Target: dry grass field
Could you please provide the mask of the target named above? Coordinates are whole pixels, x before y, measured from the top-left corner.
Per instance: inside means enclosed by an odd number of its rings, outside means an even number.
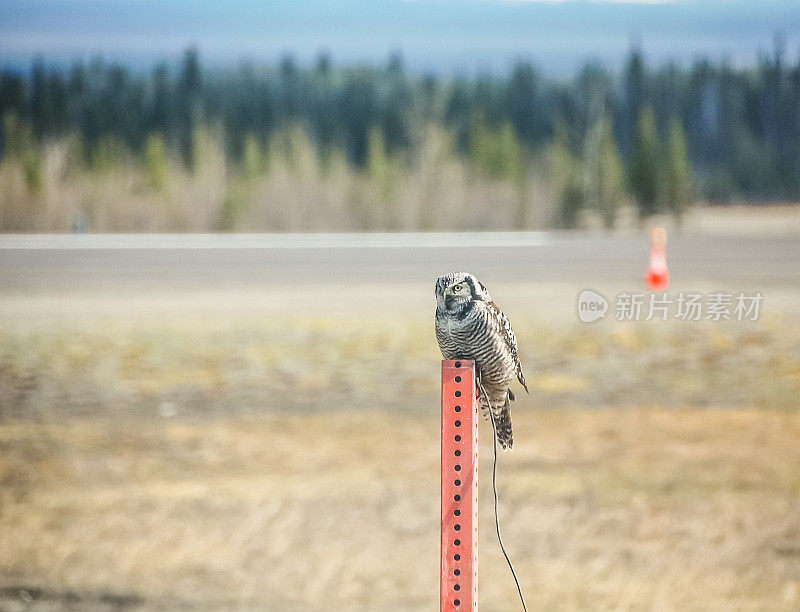
[[[544,227],[552,223],[557,205],[555,189],[540,171],[532,172],[521,185],[518,180],[478,177],[471,165],[456,154],[452,138],[441,129],[430,127],[418,147],[415,164],[406,164],[384,155],[364,171],[350,166],[342,152],[335,151],[323,159],[303,129],[294,128],[278,135],[260,168],[242,172],[227,159],[224,135],[215,130],[199,129],[195,134],[197,170],[188,173],[176,160],[166,159],[155,170],[124,153],[100,170],[87,170],[71,139],[52,141],[42,151],[36,189],[29,187],[25,163],[7,157],[0,161],[0,232],[68,232],[83,227],[93,232],[195,232],[232,231],[249,232],[474,229]]]
[[[438,356],[427,317],[396,319],[390,328],[374,315],[218,316],[200,312],[184,316],[126,316],[2,319],[0,345],[0,609],[141,609],[410,610],[435,608],[438,594]],[[774,314],[756,323],[548,325],[537,319],[514,318],[533,391],[515,406],[516,450],[500,458],[501,513],[506,540],[521,577],[530,609],[594,609],[791,610],[800,604],[800,328],[792,317]],[[490,490],[491,428],[482,424],[480,601],[484,610],[516,610],[514,585],[494,539]]]
[[[89,608],[112,601],[149,608],[355,609],[366,610],[433,609],[437,600],[438,542],[438,434],[436,417],[348,411],[335,414],[169,422],[148,419],[125,423],[90,420],[41,425],[19,423],[2,427],[3,485],[1,563],[5,585],[32,587],[32,595],[52,604],[75,598]],[[794,411],[733,410],[639,409],[524,411],[516,417],[520,448],[500,461],[502,511],[505,533],[532,609],[794,609],[800,602],[800,416]],[[489,482],[490,438],[483,434],[480,595],[484,610],[514,610],[514,587],[493,537]]]

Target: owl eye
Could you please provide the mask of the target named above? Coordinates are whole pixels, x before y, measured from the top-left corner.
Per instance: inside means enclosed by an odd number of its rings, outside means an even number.
[[[456,292],[456,293],[461,291],[462,287],[462,285],[460,284],[458,284],[453,287],[453,291]]]

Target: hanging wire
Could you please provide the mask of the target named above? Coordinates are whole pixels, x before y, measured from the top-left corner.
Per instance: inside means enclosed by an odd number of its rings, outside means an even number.
[[[498,456],[497,449],[497,433],[495,419],[489,397],[478,378],[477,383],[488,405],[488,409],[493,429],[493,458],[492,483],[494,498],[494,512],[496,532],[501,550],[510,569],[515,583],[524,612],[527,612],[527,608],[518,578],[512,562],[507,552],[501,535],[498,511],[498,497],[496,480],[497,472],[497,460]]]

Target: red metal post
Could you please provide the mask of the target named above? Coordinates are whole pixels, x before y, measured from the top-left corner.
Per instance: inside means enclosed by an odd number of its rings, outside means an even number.
[[[465,360],[444,360],[442,364],[441,476],[441,551],[440,574],[440,611],[477,611],[478,461],[478,403],[476,399],[476,382],[474,361]]]

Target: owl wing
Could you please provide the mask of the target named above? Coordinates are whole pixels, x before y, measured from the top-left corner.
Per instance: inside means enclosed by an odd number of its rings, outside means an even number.
[[[488,304],[491,311],[493,312],[500,324],[499,327],[506,346],[514,361],[515,373],[520,383],[525,389],[529,393],[522,368],[518,353],[516,338],[508,318],[498,305],[492,301]]]

